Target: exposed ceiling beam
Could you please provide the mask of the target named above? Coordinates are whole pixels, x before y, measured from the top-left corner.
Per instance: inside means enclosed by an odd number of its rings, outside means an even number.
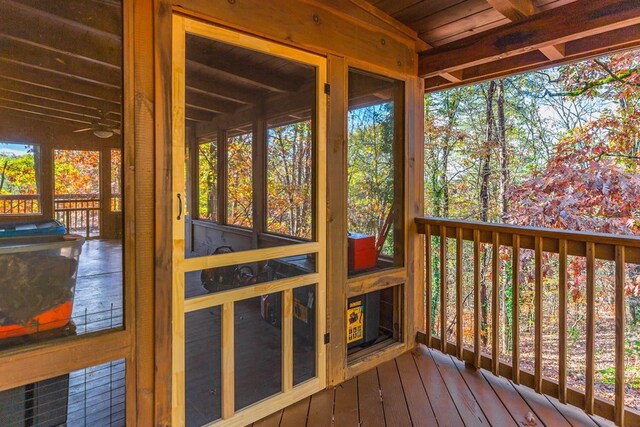
[[[20,95],[24,95],[40,99],[44,101],[51,101],[56,103],[67,104],[71,107],[87,108],[97,111],[97,110],[117,112],[119,114],[121,106],[117,103],[104,101],[75,94],[56,88],[47,88],[21,81],[6,79],[4,78],[0,80],[0,90]]]
[[[0,0],[0,32],[17,39],[52,50],[97,62],[101,62],[115,66],[121,66],[122,60],[122,43],[120,38],[109,33],[54,15],[8,0]]]
[[[539,10],[533,2],[533,0],[486,0],[490,5],[504,16],[512,21],[518,21],[535,14],[539,12]],[[543,47],[539,49],[549,60],[561,60],[564,56],[564,47],[563,43],[558,45],[552,45]]]
[[[636,0],[602,0],[595,2],[588,0],[578,0],[572,3],[534,15],[520,21],[481,33],[476,36],[456,41],[421,53],[419,57],[419,75],[423,77],[433,77],[446,72],[451,72],[526,53],[532,50],[568,42],[578,39],[626,27],[640,23],[640,3]]]
[[[0,34],[0,58],[8,62],[19,63],[33,68],[47,70],[51,72],[114,88],[120,88],[122,84],[122,76],[119,67],[108,66],[87,61],[72,55],[56,52],[28,43],[23,43],[17,39]]]
[[[244,104],[222,99],[218,97],[212,96],[206,93],[194,90],[187,86],[185,96],[187,105],[196,108],[216,113],[221,113],[225,114],[229,113],[233,113],[236,109]]]
[[[286,75],[271,71],[267,67],[260,64],[250,64],[246,58],[239,59],[237,60],[230,55],[222,55],[209,48],[210,46],[204,43],[193,46],[192,41],[188,41],[187,46],[187,63],[197,64],[201,67],[207,67],[210,73],[217,73],[227,79],[234,80],[242,84],[250,84],[269,91],[288,92],[292,92],[297,90],[301,83],[294,78],[287,77]],[[309,73],[312,79],[314,73]],[[241,68],[238,64],[242,64]]]
[[[54,112],[60,112],[71,115],[75,115],[90,121],[94,120],[98,120],[102,122],[108,122],[119,123],[118,115],[111,114],[106,117],[102,117],[98,110],[45,99],[34,96],[17,93],[0,89],[0,100],[28,106],[36,107],[41,109],[50,110]]]
[[[533,70],[565,64],[622,50],[640,47],[640,26],[634,25],[628,27],[572,41],[565,44],[565,56],[561,59],[554,61],[550,60],[538,50],[533,50],[527,53],[475,66],[460,70],[464,84],[469,84]],[[439,76],[425,79],[425,91],[441,90],[458,86],[461,82],[452,82]]]
[[[245,104],[254,104],[260,101],[265,91],[255,91],[233,85],[226,81],[221,81],[219,73],[211,72],[210,68],[191,61],[187,61],[186,74],[186,85],[194,91],[202,92],[217,96],[224,99]]]
[[[534,14],[538,11],[532,0],[486,0],[493,8],[512,21],[518,21]]]
[[[63,19],[77,22],[83,25],[105,33],[120,37],[122,33],[122,4],[110,4],[103,2],[98,2],[89,0],[77,1],[65,1],[19,0],[19,3],[25,7],[39,10],[43,13],[56,16]]]
[[[53,73],[48,71],[36,69],[19,64],[6,62],[5,60],[0,59],[0,75],[5,79],[29,84],[49,89],[65,91],[69,93],[108,102],[116,103],[120,103],[121,90],[111,88],[66,76]]]

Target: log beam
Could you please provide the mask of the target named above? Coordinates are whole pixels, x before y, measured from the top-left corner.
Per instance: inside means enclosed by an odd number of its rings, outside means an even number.
[[[556,45],[634,25],[640,23],[640,3],[635,0],[602,0],[598,2],[587,0],[577,0],[575,2],[533,15],[525,19],[482,33],[475,37],[456,41],[421,53],[419,57],[419,75],[423,77],[434,77],[445,72],[451,72],[526,53],[532,50]]]
[[[552,61],[539,50],[534,50],[527,53],[467,68],[458,72],[462,78],[460,82],[453,82],[440,76],[425,79],[425,88],[427,92],[455,87],[461,84],[469,84],[543,68],[561,65],[622,50],[630,49],[640,46],[640,26],[635,25],[624,28],[580,39],[564,44],[564,55],[561,59]]]

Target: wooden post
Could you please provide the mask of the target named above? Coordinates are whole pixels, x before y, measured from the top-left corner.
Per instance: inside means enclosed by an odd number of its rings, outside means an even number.
[[[474,368],[479,369],[481,365],[480,329],[481,325],[480,316],[481,312],[480,301],[480,232],[477,228],[473,230],[474,250],[473,263],[474,285]]]
[[[492,336],[492,372],[496,375],[498,375],[499,367],[499,315],[500,288],[499,265],[499,232],[492,232],[492,245],[493,249],[492,256]]]
[[[332,385],[340,383],[345,379],[346,359],[346,310],[347,306],[346,291],[347,269],[347,225],[345,208],[347,201],[347,167],[346,122],[347,113],[346,94],[347,69],[344,58],[328,55],[328,80],[331,86],[328,115],[329,131],[327,139],[327,200],[328,204],[327,243],[327,261],[328,268],[327,283],[328,307],[329,316],[327,322],[331,340],[328,347],[328,383]]]
[[[595,368],[594,363],[595,341],[595,244],[592,242],[586,242],[586,297],[587,301],[586,324],[586,366],[585,389],[585,411],[590,414],[594,414],[594,374]]]
[[[559,397],[560,402],[567,403],[566,365],[567,353],[567,296],[567,239],[560,239],[559,242],[559,356]]]
[[[425,323],[426,345],[431,348],[432,329],[431,324],[433,315],[432,310],[432,288],[433,284],[432,259],[432,242],[431,225],[427,224],[425,227],[425,291],[426,295],[425,314]]]
[[[535,333],[534,356],[535,361],[534,372],[534,388],[536,392],[540,393],[542,389],[542,324],[543,320],[542,305],[543,299],[542,272],[543,241],[542,237],[536,236],[535,241],[535,282],[534,286],[535,326]]]
[[[461,361],[463,358],[463,299],[462,295],[463,289],[463,272],[462,265],[463,261],[462,257],[463,251],[463,229],[458,227],[456,230],[456,334],[457,356]]]
[[[514,233],[513,238],[512,261],[512,381],[517,384],[520,384],[519,351],[519,315],[520,285],[519,281],[520,269],[520,235]]]
[[[446,310],[447,302],[447,247],[446,226],[440,226],[440,323],[441,329],[440,333],[441,337],[441,351],[446,354],[447,348],[447,308]]]
[[[615,248],[615,348],[615,370],[616,374],[615,381],[615,398],[614,402],[615,418],[616,425],[624,426],[625,398],[625,291],[624,293],[626,279],[625,268],[625,247],[618,244]]]

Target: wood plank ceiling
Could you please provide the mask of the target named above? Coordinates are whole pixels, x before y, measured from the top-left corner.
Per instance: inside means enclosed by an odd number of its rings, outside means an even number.
[[[47,132],[58,139],[63,135],[75,136],[74,131],[89,128],[115,129],[117,134],[121,125],[122,91],[122,2],[114,0],[0,0],[0,126],[0,140],[7,139],[6,129],[18,118],[23,128],[34,121],[41,124],[39,135]],[[253,108],[275,96],[295,95],[309,80],[308,67],[293,62],[200,38],[188,36],[187,41],[187,58],[186,117],[189,125],[198,122],[209,122],[218,117]],[[91,136],[91,131],[81,135]]]
[[[425,87],[428,92],[578,60],[603,54],[615,50],[629,49],[640,45],[640,2],[635,0],[396,0],[366,0],[372,5],[415,31],[420,40],[426,43],[420,53],[419,75],[425,77]]]

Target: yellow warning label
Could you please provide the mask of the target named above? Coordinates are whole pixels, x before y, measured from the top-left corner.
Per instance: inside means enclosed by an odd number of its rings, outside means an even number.
[[[361,303],[354,307],[350,307],[355,304],[351,304],[347,311],[347,343],[355,342],[363,338],[363,308]]]
[[[308,323],[309,319],[308,312],[308,307],[302,304],[298,299],[294,299],[294,308],[293,312],[295,317],[305,323]]]

